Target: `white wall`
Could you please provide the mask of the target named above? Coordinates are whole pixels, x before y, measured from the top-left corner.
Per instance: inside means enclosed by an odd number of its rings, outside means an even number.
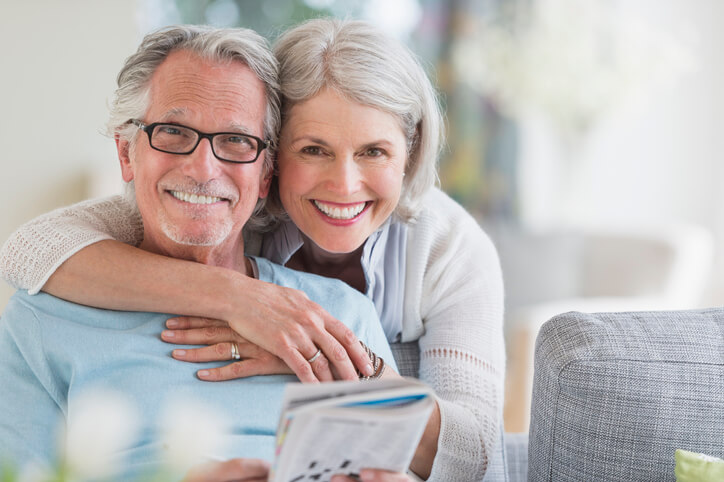
[[[0,4],[0,144],[1,187],[0,192],[0,243],[4,241],[22,223],[41,213],[85,198],[88,174],[102,170],[116,170],[120,178],[112,140],[100,134],[107,116],[107,103],[113,92],[115,77],[125,58],[135,50],[139,39],[136,31],[135,1],[99,0],[3,0]],[[13,291],[6,283],[0,281],[0,312],[4,308]]]
[[[555,170],[545,166],[532,166],[522,179],[529,187],[532,224],[545,220],[555,189],[573,186],[560,202],[567,207],[566,224],[591,226],[595,228],[616,228],[690,224],[703,226],[715,236],[715,255],[713,276],[706,293],[702,294],[702,305],[721,305],[724,298],[724,206],[724,166],[721,159],[724,148],[724,58],[720,53],[724,43],[724,3],[719,0],[666,1],[656,0],[622,0],[617,3],[623,11],[645,20],[652,27],[663,32],[689,33],[696,39],[694,52],[697,68],[683,75],[672,87],[646,101],[615,110],[592,130],[576,159],[571,159],[577,170],[561,185],[561,177],[549,180]],[[529,153],[534,157],[541,153],[540,130],[534,130]]]

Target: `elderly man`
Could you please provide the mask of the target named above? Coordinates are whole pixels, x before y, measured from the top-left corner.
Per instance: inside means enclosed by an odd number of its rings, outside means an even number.
[[[340,282],[292,271],[259,258],[245,257],[242,230],[269,189],[271,171],[265,150],[279,106],[275,90],[276,63],[261,37],[250,31],[176,27],[149,35],[119,74],[119,86],[109,125],[115,136],[123,179],[132,185],[144,228],[143,250],[233,270],[274,283],[299,289],[352,329],[357,336],[388,362],[395,364],[373,307],[367,298]],[[231,433],[227,452],[214,454],[222,458],[239,457],[271,458],[284,383],[297,378],[284,375],[253,377],[211,385],[196,378],[197,366],[172,359],[160,336],[169,315],[101,310],[66,302],[45,294],[31,296],[19,291],[11,300],[0,322],[0,458],[22,465],[30,461],[52,462],[58,440],[53,433],[60,418],[72,425],[77,396],[90,388],[120,389],[137,403],[142,418],[142,436],[126,454],[127,476],[155,465],[164,452],[155,429],[164,401],[172,397],[202,397],[212,410],[226,415]],[[230,358],[238,358],[237,346],[230,346]]]

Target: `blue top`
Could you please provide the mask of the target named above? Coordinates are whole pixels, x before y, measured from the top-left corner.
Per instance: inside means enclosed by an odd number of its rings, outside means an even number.
[[[12,297],[0,322],[0,460],[10,459],[20,466],[33,459],[51,464],[57,448],[55,431],[59,421],[66,418],[79,394],[89,388],[103,388],[123,391],[134,402],[142,415],[142,438],[123,456],[130,475],[156,464],[161,456],[157,425],[167,398],[180,397],[202,400],[212,410],[225,415],[230,424],[231,435],[226,452],[217,455],[224,458],[239,457],[273,458],[274,438],[285,383],[298,380],[292,375],[261,376],[216,383],[200,381],[195,374],[200,368],[222,366],[230,362],[188,363],[173,359],[169,352],[178,346],[168,345],[159,338],[169,314],[101,310],[67,302],[46,294],[31,296],[20,290]],[[300,289],[334,316],[352,328],[359,338],[394,368],[394,361],[372,303],[364,296],[340,281],[294,271],[257,257],[259,279],[283,286]]]
[[[377,230],[368,237],[364,244],[361,261],[366,283],[365,295],[373,301],[383,328],[389,342],[399,342],[401,338],[405,287],[407,232],[407,225],[392,216]],[[275,263],[286,265],[289,260],[305,243],[299,228],[292,221],[286,221],[273,231],[265,235],[261,247],[261,255]]]

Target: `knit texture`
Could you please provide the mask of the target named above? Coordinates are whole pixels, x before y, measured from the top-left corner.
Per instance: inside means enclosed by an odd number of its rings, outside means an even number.
[[[505,368],[503,330],[503,282],[497,253],[492,243],[472,217],[460,206],[439,190],[432,190],[426,198],[423,211],[408,232],[407,267],[402,342],[409,342],[419,337],[420,355],[420,378],[433,387],[437,395],[441,413],[441,428],[437,454],[429,481],[482,480],[501,429],[503,394],[503,380]]]
[[[434,389],[440,406],[441,422],[438,450],[429,480],[438,481],[481,480],[499,436],[503,399],[503,379],[505,368],[503,332],[503,284],[499,261],[493,244],[474,219],[460,206],[437,188],[426,195],[422,212],[408,230],[402,342],[418,341],[420,349],[420,378]],[[37,292],[60,264],[82,248],[96,241],[114,238],[137,246],[143,238],[141,220],[136,208],[120,196],[82,203],[47,214],[21,227],[6,243],[0,255],[0,274],[15,287]]]
[[[128,244],[139,245],[143,238],[143,229],[141,217],[134,202],[120,195],[106,198],[89,200],[67,207],[57,209],[34,219],[20,227],[5,243],[0,251],[0,276],[15,288],[28,290],[30,294],[37,294],[50,277],[62,263],[84,247],[99,241],[109,239],[116,239]]]

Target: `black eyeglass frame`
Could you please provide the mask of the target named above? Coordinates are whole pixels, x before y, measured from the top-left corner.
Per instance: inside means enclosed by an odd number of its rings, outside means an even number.
[[[161,122],[146,124],[142,121],[138,119],[129,119],[126,124],[132,124],[136,126],[147,134],[149,141],[149,145],[155,150],[169,154],[186,155],[193,153],[203,138],[208,139],[213,153],[216,158],[222,161],[238,164],[249,164],[257,161],[262,151],[269,147],[269,142],[255,136],[249,134],[233,132],[205,133],[185,125],[171,122]],[[152,134],[155,128],[161,125],[169,125],[186,129],[194,132],[198,135],[198,139],[192,148],[185,152],[175,152],[162,149],[155,146],[152,141]],[[221,157],[215,152],[213,138],[219,135],[234,135],[246,137],[253,139],[257,142],[257,153],[253,160],[246,161],[240,161],[232,160]]]

